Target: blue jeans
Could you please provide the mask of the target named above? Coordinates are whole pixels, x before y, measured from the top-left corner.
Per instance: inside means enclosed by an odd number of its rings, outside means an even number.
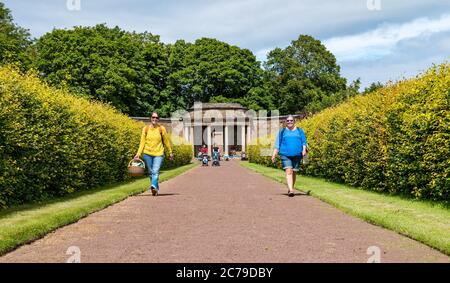
[[[162,164],[164,156],[152,156],[145,154],[143,156],[144,162],[145,162],[148,169],[149,177],[150,175],[151,186],[152,186],[158,190],[159,190],[159,186],[158,181],[160,168]]]

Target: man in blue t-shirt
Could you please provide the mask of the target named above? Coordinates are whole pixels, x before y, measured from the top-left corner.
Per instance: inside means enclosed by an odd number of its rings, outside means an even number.
[[[286,121],[287,127],[280,130],[277,137],[272,158],[272,162],[275,163],[275,160],[278,153],[280,154],[280,158],[282,162],[282,166],[286,173],[286,177],[288,188],[288,195],[293,198],[294,194],[294,190],[296,179],[296,172],[299,171],[300,162],[307,152],[307,142],[305,134],[303,130],[295,126],[293,116],[289,115]]]

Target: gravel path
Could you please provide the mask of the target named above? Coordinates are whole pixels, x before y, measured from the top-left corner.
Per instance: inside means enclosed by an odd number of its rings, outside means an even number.
[[[175,178],[161,184],[161,194],[155,198],[148,192],[128,199],[47,235],[43,238],[20,248],[0,258],[0,262],[66,262],[70,256],[65,254],[70,246],[79,246],[81,262],[259,262],[365,262],[372,256],[367,254],[368,247],[375,246],[379,248],[381,262],[450,262],[449,257],[422,244],[388,230],[374,226],[340,211],[331,206],[312,197],[298,194],[293,198],[287,197],[287,189],[282,185],[240,166],[237,161],[222,162],[222,167],[197,167]]]

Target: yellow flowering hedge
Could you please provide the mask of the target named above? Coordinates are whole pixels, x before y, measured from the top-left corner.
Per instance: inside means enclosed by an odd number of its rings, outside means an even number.
[[[281,169],[282,167],[278,156],[276,163],[272,163],[271,158],[271,154],[273,153],[274,143],[276,139],[276,135],[270,135],[264,138],[259,138],[247,146],[247,153],[249,162],[254,163],[260,164],[268,167],[272,167]]]
[[[172,162],[169,158],[167,151],[165,152],[166,156],[165,157],[162,165],[162,169],[166,169],[173,168],[188,164],[192,161],[193,157],[193,145],[187,142],[185,139],[175,135],[172,135],[171,138],[172,149],[174,157],[174,159]]]
[[[423,74],[413,79],[403,81],[387,86],[367,95],[355,97],[338,106],[327,109],[301,122],[297,125],[305,130],[309,146],[309,162],[305,169],[306,174],[318,176],[371,190],[412,196],[416,198],[450,201],[450,63],[445,63],[433,67]],[[250,161],[266,164],[269,157],[254,156],[260,146],[253,146],[250,151]]]
[[[12,67],[1,67],[0,73],[0,208],[45,199],[95,187],[114,182],[125,180],[127,176],[127,167],[129,160],[136,154],[143,124],[133,120],[115,110],[110,106],[73,96],[67,91],[52,88],[41,82],[35,74],[22,74]],[[176,161],[165,166],[177,166],[191,162],[191,147],[186,145],[174,146]]]

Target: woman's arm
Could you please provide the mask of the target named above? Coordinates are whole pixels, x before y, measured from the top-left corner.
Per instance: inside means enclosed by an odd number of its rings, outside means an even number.
[[[302,145],[302,154],[303,156],[306,155],[307,151],[307,141],[306,136],[302,128],[300,132],[300,133]]]
[[[142,130],[140,143],[138,151],[135,157],[135,158],[139,158],[141,155],[145,145],[146,139],[145,128],[146,128],[145,126]]]
[[[280,146],[281,146],[280,143],[280,139],[281,131],[279,131],[275,142],[272,158],[271,158],[273,163],[275,163],[275,161],[276,157],[279,152]]]
[[[271,159],[273,164],[274,163],[275,163],[276,156],[278,155],[279,150],[275,148]]]
[[[166,127],[162,127],[162,137],[165,148],[168,152],[171,157],[173,155],[171,146],[170,137],[165,128]]]

